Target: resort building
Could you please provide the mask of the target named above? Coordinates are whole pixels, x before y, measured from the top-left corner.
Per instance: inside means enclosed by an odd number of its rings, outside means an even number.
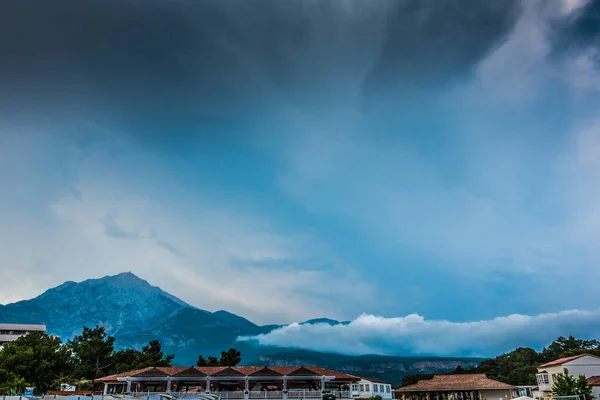
[[[456,374],[454,375],[435,375],[432,379],[420,380],[418,383],[398,388],[394,390],[396,399],[409,400],[508,400],[517,397],[517,388],[507,384],[487,378],[484,374]]]
[[[0,323],[0,348],[7,342],[13,341],[22,336],[28,333],[40,331],[45,333],[46,327],[45,325],[23,324],[12,324]]]
[[[359,381],[351,385],[352,398],[368,398],[376,396],[380,396],[384,399],[393,399],[393,394],[391,384],[382,380],[377,379],[373,378],[359,378]]]
[[[552,395],[552,387],[557,375],[563,373],[564,369],[568,369],[569,375],[575,376],[584,375],[587,379],[600,376],[600,358],[589,354],[583,354],[575,356],[568,357],[555,360],[544,364],[538,367],[537,380],[539,389],[533,392],[533,397],[537,399],[549,399]],[[595,391],[595,396],[600,395],[599,386]]]
[[[351,385],[361,381],[358,377],[322,368],[309,366],[270,367],[266,366],[238,366],[234,367],[151,367],[96,379],[96,384],[102,384],[105,394],[114,393],[157,392],[174,394],[177,398],[183,392],[218,394],[222,400],[235,399],[275,399],[279,400],[296,399],[320,399],[324,393],[331,392],[338,398],[352,399]]]

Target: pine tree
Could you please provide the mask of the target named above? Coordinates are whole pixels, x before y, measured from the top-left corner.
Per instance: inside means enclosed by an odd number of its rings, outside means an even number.
[[[557,374],[552,387],[552,391],[555,396],[565,396],[584,395],[586,400],[590,400],[594,398],[591,385],[587,381],[586,376],[582,375],[576,378],[568,374],[568,369],[565,368],[563,373]]]

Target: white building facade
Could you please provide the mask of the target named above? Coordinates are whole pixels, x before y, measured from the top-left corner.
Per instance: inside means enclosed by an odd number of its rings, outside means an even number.
[[[392,388],[390,383],[381,380],[370,378],[362,378],[357,382],[352,384],[351,390],[353,398],[368,398],[378,396],[382,397],[384,399],[393,399],[393,393]]]
[[[595,377],[600,376],[600,358],[587,354],[583,354],[577,356],[569,357],[556,360],[539,366],[537,376],[538,390],[534,392],[534,398],[542,400],[552,397],[552,387],[558,374],[564,373],[564,370],[567,369],[569,374],[575,377],[582,375],[589,379]],[[594,390],[594,396],[598,399],[600,395],[600,386],[593,386]]]
[[[0,348],[7,342],[11,342],[24,335],[31,332],[46,332],[46,325],[26,324],[14,324],[0,323]]]

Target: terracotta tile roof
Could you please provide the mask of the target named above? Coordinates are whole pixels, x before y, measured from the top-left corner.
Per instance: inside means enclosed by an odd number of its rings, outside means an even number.
[[[132,376],[152,369],[154,367],[148,367],[146,368],[140,369],[132,371],[125,372],[111,375],[101,378],[96,379],[95,382],[110,382],[115,381],[118,379],[116,378]]]
[[[261,366],[237,366],[233,368],[238,371],[244,375],[248,376],[265,369],[265,366],[259,367]]]
[[[222,369],[218,371],[211,374],[209,375],[214,376],[243,376],[245,375],[240,369],[244,367],[223,367]]]
[[[587,380],[590,385],[595,386],[600,386],[600,376],[593,376],[587,379]]]
[[[283,375],[288,375],[292,373],[294,371],[298,369],[298,367],[296,366],[275,366],[271,367],[267,367]]]
[[[513,389],[515,387],[504,383],[487,378],[484,374],[456,374],[454,375],[435,375],[432,379],[426,380],[421,380],[415,384],[402,387],[395,389],[395,391],[403,392],[420,391],[445,390],[453,390],[464,389],[468,390],[489,389]]]
[[[360,378],[356,376],[328,369],[317,367],[310,366],[306,367],[303,367],[310,370],[314,372],[318,375],[330,376],[334,376],[335,381],[336,380],[359,380]]]
[[[188,368],[187,368],[182,371],[178,372],[174,375],[172,376],[181,376],[190,377],[194,376],[201,377],[205,377],[206,375],[205,373],[201,371],[198,367],[190,367]]]
[[[277,371],[275,367],[270,367],[266,366],[264,367],[247,367],[253,369],[249,371],[248,371],[247,375],[266,376],[281,376],[286,374],[279,372],[281,371]]]
[[[167,374],[168,376],[172,376],[177,374],[189,368],[190,367],[157,367],[157,369],[159,369],[163,372]]]
[[[581,358],[585,356],[591,356],[589,357],[600,358],[593,355],[587,353],[574,356],[561,358],[544,364],[539,366],[538,368],[541,368],[555,366],[561,365],[568,362]]]
[[[215,374],[224,370],[225,369],[229,368],[228,367],[218,366],[208,366],[206,367],[196,367],[198,370],[204,373],[208,376]]]
[[[294,372],[312,374],[316,376],[333,376],[335,380],[347,380],[356,381],[361,379],[355,376],[323,368],[311,366],[277,366],[273,367],[265,366],[238,366],[234,367],[214,366],[209,367],[194,367],[192,368],[207,376],[227,376],[229,368],[231,375],[241,374],[241,376],[248,376],[266,369],[274,372],[274,375],[292,375]],[[96,382],[115,382],[120,378],[138,376],[174,376],[180,374],[184,376],[184,372],[193,369],[190,367],[148,367],[141,369],[112,375],[97,379]]]

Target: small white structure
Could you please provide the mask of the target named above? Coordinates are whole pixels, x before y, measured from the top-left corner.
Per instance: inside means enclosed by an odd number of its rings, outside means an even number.
[[[393,393],[392,388],[390,383],[378,379],[370,378],[360,378],[360,381],[352,384],[351,388],[352,398],[367,398],[376,396],[380,396],[384,399],[393,399]]]
[[[558,359],[542,365],[538,367],[537,380],[539,389],[534,392],[534,397],[539,400],[552,398],[552,387],[557,375],[563,373],[566,368],[569,374],[575,377],[583,375],[589,380],[593,377],[600,376],[600,358],[589,354],[583,354],[575,356]],[[594,388],[594,396],[598,397],[600,394],[600,386],[594,386],[594,383],[591,383]]]
[[[63,392],[74,392],[76,389],[76,387],[67,383],[62,383],[61,385],[61,389],[59,389]]]

